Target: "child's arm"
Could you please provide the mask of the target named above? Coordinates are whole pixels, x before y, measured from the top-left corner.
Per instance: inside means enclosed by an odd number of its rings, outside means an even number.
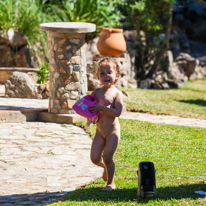
[[[123,106],[123,97],[121,92],[119,90],[115,99],[114,106],[114,108],[109,108],[103,105],[97,103],[94,105],[89,107],[91,108],[90,111],[93,112],[97,112],[102,111],[108,115],[115,117],[119,117],[121,114]]]

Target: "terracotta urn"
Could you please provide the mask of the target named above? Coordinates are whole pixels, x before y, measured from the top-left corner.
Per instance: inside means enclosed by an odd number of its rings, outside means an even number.
[[[122,55],[122,53],[126,51],[126,42],[123,35],[123,29],[109,28],[102,28],[102,32],[97,43],[97,48],[100,54],[103,55],[107,55],[111,56],[118,57]]]

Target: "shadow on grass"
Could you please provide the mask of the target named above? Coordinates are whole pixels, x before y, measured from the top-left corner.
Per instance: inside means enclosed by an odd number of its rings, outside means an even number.
[[[123,189],[117,189],[113,191],[102,191],[100,187],[96,187],[88,188],[83,187],[72,192],[52,192],[28,194],[1,195],[0,196],[0,205],[35,205],[42,206],[46,205],[50,203],[61,202],[65,202],[66,205],[71,205],[69,201],[74,201],[76,206],[79,202],[83,202],[84,206],[88,200],[88,203],[94,202],[92,204],[98,201],[102,201],[102,202],[110,204],[112,202],[116,203],[120,202],[124,202],[129,204],[132,203],[147,203],[148,201],[152,201],[176,199],[176,200],[184,198],[193,198],[194,200],[205,196],[196,195],[194,192],[199,190],[206,191],[206,184],[194,184],[192,185],[181,185],[177,187],[164,187],[157,188],[157,196],[152,198],[143,198],[137,197],[137,188]]]
[[[178,101],[181,102],[191,104],[195,104],[201,106],[206,106],[206,101],[201,99],[196,99],[198,100],[182,100]]]
[[[91,201],[91,199],[94,203],[96,201],[111,202],[109,201],[116,202],[131,202],[146,203],[152,199],[155,200],[163,200],[176,199],[176,200],[184,198],[193,198],[194,200],[205,196],[201,196],[194,193],[196,191],[197,191],[201,190],[206,191],[206,185],[204,184],[194,184],[190,185],[182,185],[175,187],[163,187],[157,188],[157,196],[155,197],[149,198],[137,197],[137,188],[125,189],[117,189],[113,191],[102,191],[100,187],[94,188],[81,188],[69,193],[65,195],[62,201],[78,201],[76,202]]]

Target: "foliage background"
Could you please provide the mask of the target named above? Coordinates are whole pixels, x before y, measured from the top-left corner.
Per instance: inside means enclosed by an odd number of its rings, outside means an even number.
[[[120,27],[120,20],[122,17],[121,13],[118,7],[119,4],[117,0],[111,0],[107,1],[99,0],[65,0],[61,1],[49,0],[51,1],[43,0],[0,0],[0,33],[1,37],[8,38],[8,30],[11,29],[22,32],[25,36],[27,40],[31,50],[34,56],[39,55],[43,60],[47,60],[47,32],[44,32],[39,29],[39,24],[47,22],[88,22],[96,24],[97,32],[100,32],[102,27]]]

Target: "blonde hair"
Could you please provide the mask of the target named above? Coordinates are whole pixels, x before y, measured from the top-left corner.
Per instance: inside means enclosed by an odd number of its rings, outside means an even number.
[[[120,68],[118,63],[115,58],[111,57],[105,57],[101,59],[98,63],[98,67],[96,71],[96,77],[98,77],[100,70],[100,68],[104,65],[111,63],[113,64],[113,67],[116,73],[120,75]],[[114,84],[115,83],[119,80],[115,80]]]

